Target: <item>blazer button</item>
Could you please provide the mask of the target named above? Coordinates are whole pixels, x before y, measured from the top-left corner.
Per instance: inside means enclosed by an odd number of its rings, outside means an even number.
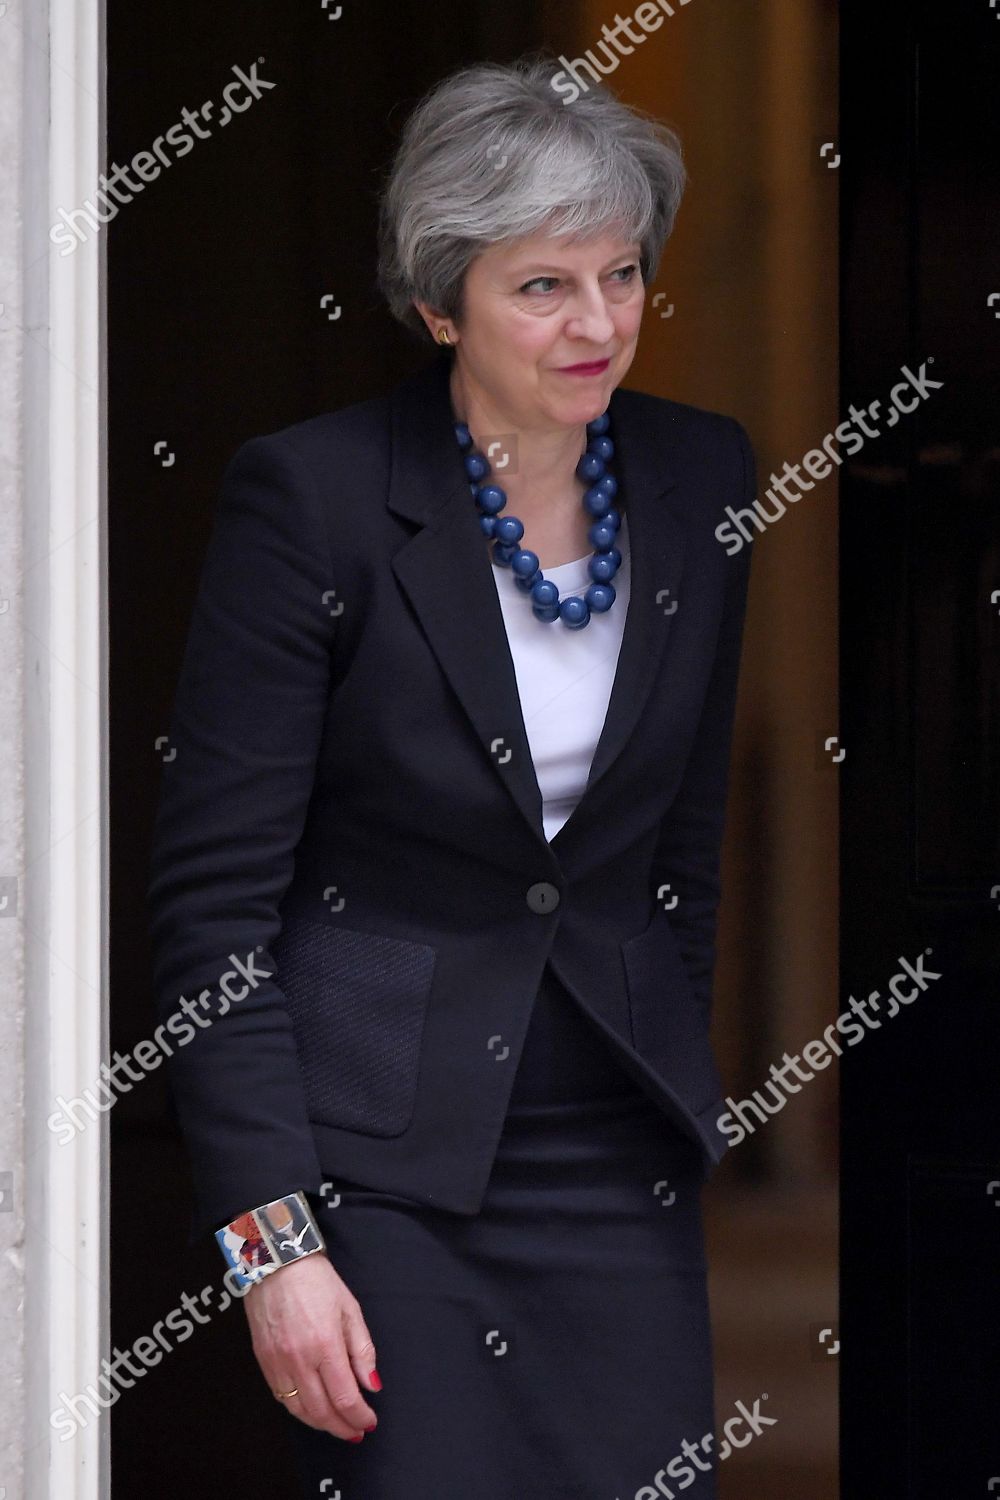
[[[529,887],[526,896],[528,906],[534,913],[545,914],[550,912],[558,906],[560,899],[560,893],[557,887],[549,882],[538,882]]]

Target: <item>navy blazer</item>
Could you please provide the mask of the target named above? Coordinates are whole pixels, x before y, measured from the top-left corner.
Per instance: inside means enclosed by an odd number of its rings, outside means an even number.
[[[714,534],[729,505],[750,505],[756,481],[747,433],[734,418],[618,387],[609,404],[620,500],[630,522],[631,590],[613,690],[583,797],[549,843],[491,563],[453,432],[446,353],[391,392],[244,442],[226,468],[176,692],[152,847],[149,898],[156,1006],[196,1195],[191,1241],[244,1210],[298,1188],[317,1193],[330,1174],[466,1215],[476,1213],[484,1194],[533,1002],[547,961],[670,1118],[699,1145],[706,1174],[729,1144],[717,1123],[724,1099],[709,1037],[721,842],[751,546],[730,555]]]

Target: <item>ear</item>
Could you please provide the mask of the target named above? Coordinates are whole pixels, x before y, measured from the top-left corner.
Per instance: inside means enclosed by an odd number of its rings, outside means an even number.
[[[426,301],[414,300],[414,306],[425,323],[432,339],[436,341],[438,328],[447,321],[442,314],[434,309]]]

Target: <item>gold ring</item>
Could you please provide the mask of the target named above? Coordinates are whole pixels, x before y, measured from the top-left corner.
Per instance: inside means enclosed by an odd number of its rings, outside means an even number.
[[[274,1391],[276,1398],[280,1400],[286,1400],[296,1396],[299,1394],[298,1388],[294,1388],[291,1390],[286,1392]]]

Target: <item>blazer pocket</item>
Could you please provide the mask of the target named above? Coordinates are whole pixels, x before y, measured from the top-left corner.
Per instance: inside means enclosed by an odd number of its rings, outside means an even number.
[[[310,1121],[376,1136],[398,1136],[409,1126],[415,1105],[422,1036],[436,959],[436,949],[425,944],[290,916],[270,949],[276,964],[276,980],[285,997],[294,1032]]]
[[[704,1017],[695,1000],[688,975],[666,916],[658,911],[643,932],[621,943],[634,1047],[668,1081],[695,1115],[711,1105],[722,1089]]]

